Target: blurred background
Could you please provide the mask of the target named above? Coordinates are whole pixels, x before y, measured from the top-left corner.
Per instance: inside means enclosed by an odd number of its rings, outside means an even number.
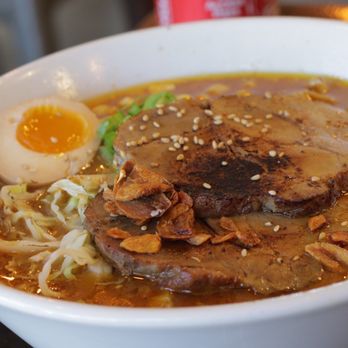
[[[151,14],[153,10],[153,0],[0,0],[0,74],[39,57],[61,49],[98,38],[154,24]],[[290,15],[311,15],[321,17],[332,17],[348,20],[348,0],[335,1],[336,7],[330,1],[320,0],[280,0],[281,14]]]

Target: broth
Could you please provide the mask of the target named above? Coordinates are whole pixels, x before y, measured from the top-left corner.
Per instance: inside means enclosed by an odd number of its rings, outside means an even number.
[[[107,278],[100,280],[81,270],[75,274],[75,279],[68,280],[61,277],[50,282],[50,287],[60,291],[64,300],[115,306],[146,307],[161,307],[194,306],[250,301],[266,297],[247,289],[233,289],[225,288],[217,290],[210,289],[199,293],[175,293],[161,289],[155,284],[148,280],[137,277],[123,277],[115,272]],[[244,74],[204,76],[157,82],[141,85],[110,93],[86,101],[87,105],[101,118],[114,113],[123,105],[132,100],[142,99],[146,95],[163,90],[169,90],[177,96],[191,96],[215,98],[221,95],[241,94],[239,95],[274,93],[286,94],[305,91],[316,77],[305,75],[249,73]],[[12,255],[0,254],[0,282],[27,292],[40,294],[37,278],[40,265],[29,263],[27,255]],[[308,232],[306,228],[307,224],[307,218],[289,218],[262,213],[236,217],[236,219],[248,219],[248,223],[256,230],[263,234],[269,233],[264,223],[270,219],[283,226],[289,226],[289,233],[294,229],[300,230],[309,235],[313,242],[318,240],[318,233]],[[348,231],[348,226],[341,227],[340,222],[348,219],[348,196],[343,196],[334,207],[327,210],[325,214],[330,222],[324,231],[332,231],[338,228],[344,231]],[[346,82],[331,78],[322,78],[329,91],[324,95],[335,100],[337,106],[344,109],[348,109],[348,87]],[[346,274],[323,271],[321,276],[309,288],[315,288],[346,279]],[[91,165],[82,172],[86,174],[104,173],[109,171],[97,156]],[[0,237],[2,228],[0,214]]]

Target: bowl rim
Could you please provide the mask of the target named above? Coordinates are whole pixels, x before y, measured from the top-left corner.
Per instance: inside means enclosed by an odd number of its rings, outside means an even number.
[[[275,318],[288,317],[323,310],[329,307],[338,306],[348,301],[348,281],[344,281],[319,288],[265,299],[239,303],[203,306],[198,307],[158,308],[140,308],[118,307],[78,303],[74,302],[48,298],[26,293],[0,283],[0,306],[37,317],[43,317],[49,319],[91,325],[111,327],[154,328],[186,328],[231,325],[271,320]],[[209,20],[192,23],[177,24],[168,28],[164,27],[149,28],[106,37],[59,51],[24,65],[0,76],[0,84],[9,79],[14,79],[45,61],[49,60],[53,57],[63,57],[68,52],[78,51],[82,48],[114,40],[118,38],[144,34],[149,35],[153,32],[168,30],[175,30],[175,28],[188,28],[192,26],[211,26],[215,21]],[[273,21],[277,26],[277,23],[315,23],[322,26],[335,26],[348,28],[348,24],[341,21],[329,19],[294,17],[255,17],[247,18],[219,19],[218,22],[266,22]]]
[[[144,308],[116,307],[93,304],[86,304],[38,296],[0,284],[0,306],[37,317],[60,321],[90,325],[108,327],[158,328],[159,329],[179,327],[189,329],[189,328],[238,325],[246,323],[254,323],[318,312],[330,308],[334,308],[348,301],[348,281],[343,281],[319,288],[263,299],[238,303],[201,306],[195,307],[155,308]]]

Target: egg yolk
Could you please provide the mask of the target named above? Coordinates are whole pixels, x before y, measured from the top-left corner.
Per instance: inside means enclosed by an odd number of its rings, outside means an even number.
[[[86,136],[86,123],[80,115],[72,111],[64,109],[60,107],[52,105],[44,105],[30,108],[24,113],[21,121],[18,125],[16,135],[18,141],[25,147],[36,152],[52,154],[63,153],[80,147],[84,144]]]

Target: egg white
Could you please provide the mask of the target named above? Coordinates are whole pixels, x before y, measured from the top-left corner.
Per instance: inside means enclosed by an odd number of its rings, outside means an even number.
[[[87,106],[82,103],[58,97],[48,97],[46,98],[32,100],[21,104],[9,110],[0,113],[0,177],[9,183],[18,183],[23,182],[34,185],[38,185],[50,183],[65,177],[76,174],[79,170],[93,159],[100,143],[97,133],[99,122],[96,116]],[[44,105],[53,105],[77,113],[87,125],[88,133],[82,146],[73,150],[58,154],[46,154],[33,151],[25,147],[17,140],[16,136],[17,126],[21,121],[25,112],[30,108]]]

